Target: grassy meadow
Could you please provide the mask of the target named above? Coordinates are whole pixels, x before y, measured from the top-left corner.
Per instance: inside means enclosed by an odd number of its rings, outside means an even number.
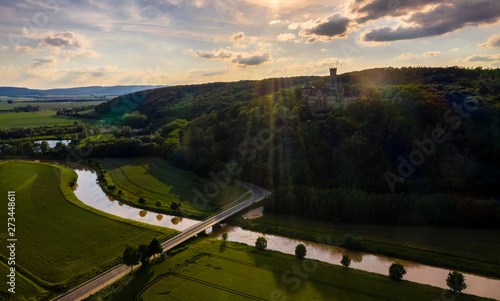
[[[33,297],[37,297],[40,299],[48,295],[48,291],[35,284],[34,282],[23,276],[17,273],[16,278],[16,287],[15,294],[12,294],[7,291],[8,286],[2,281],[0,288],[0,300],[18,301],[27,300],[22,298]],[[3,261],[0,261],[0,275],[7,275],[10,273],[9,268]]]
[[[93,120],[67,117],[63,116],[56,116],[56,111],[41,111],[37,112],[29,112],[7,113],[0,113],[0,128],[27,127],[31,127],[52,126],[57,125],[61,126],[68,125],[72,125],[76,121],[82,123],[96,122]]]
[[[132,159],[101,159],[97,160],[108,172],[113,182],[118,187],[111,192],[121,199],[140,207],[142,205],[138,203],[138,197],[142,197],[147,201],[142,206],[155,211],[170,213],[170,204],[174,202],[182,204],[182,209],[186,214],[197,217],[202,218],[221,210],[224,205],[234,200],[247,190],[238,184],[229,185],[224,189],[220,189],[220,194],[210,201],[209,205],[203,208],[197,208],[192,202],[194,195],[193,189],[198,189],[200,192],[204,192],[204,187],[211,179],[199,177],[188,171],[173,167],[164,160],[156,158],[134,158]],[[161,206],[157,207],[155,202],[160,202]],[[121,190],[121,194],[116,193]]]
[[[185,249],[146,269],[143,268],[137,271],[134,277],[130,277],[120,285],[113,285],[87,300],[104,300],[106,294],[114,300],[140,300],[144,301],[161,300],[225,300],[365,300],[432,300],[441,298],[442,289],[410,282],[405,280],[398,282],[390,280],[387,276],[370,273],[327,264],[322,262],[310,260],[299,261],[293,256],[272,251],[256,251],[254,247],[229,242],[225,246],[219,241],[204,239],[195,242]],[[460,300],[485,300],[487,299],[469,295],[461,295]],[[299,272],[303,277],[299,278]]]
[[[164,228],[140,227],[127,223],[123,223],[86,210],[76,205],[75,197],[69,184],[76,177],[76,173],[68,168],[27,162],[7,161],[0,163],[0,192],[16,191],[16,238],[18,238],[16,252],[16,268],[36,283],[50,290],[57,290],[77,283],[118,262],[127,243],[137,244],[148,243],[153,237],[163,237],[172,235],[176,231]],[[0,220],[7,220],[7,210],[0,210]],[[1,248],[0,253],[1,257],[7,256],[7,249]],[[5,283],[1,283],[0,290],[4,291]],[[3,224],[3,232],[7,230]],[[68,200],[72,196],[73,200]]]
[[[26,105],[36,106],[40,107],[41,110],[63,109],[82,108],[80,107],[93,106],[98,105],[105,101],[88,101],[68,102],[64,102],[40,101],[36,102],[32,101],[16,101],[12,103],[8,103],[7,101],[2,101],[0,104],[0,110],[11,110],[17,107],[28,106]]]

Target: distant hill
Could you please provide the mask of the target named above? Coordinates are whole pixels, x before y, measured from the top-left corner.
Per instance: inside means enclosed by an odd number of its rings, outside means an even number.
[[[282,78],[274,78],[259,80],[245,80],[234,82],[219,82],[203,84],[187,85],[181,85],[155,89],[143,92],[132,93],[115,98],[98,106],[95,110],[104,115],[121,115],[136,110],[154,120],[161,122],[179,118],[190,120],[203,114],[207,114],[213,111],[217,111],[232,105],[236,102],[245,102],[277,92],[281,90],[296,87],[301,87],[306,80],[306,76]],[[317,81],[322,77],[308,77]]]
[[[78,96],[87,95],[110,96],[117,96],[132,93],[139,91],[157,88],[167,86],[138,85],[123,86],[119,85],[117,86],[100,86],[78,87],[72,88],[52,89],[44,90],[23,88],[11,87],[0,87],[0,96],[15,97],[37,97],[60,96]]]
[[[148,117],[150,121],[156,124],[161,124],[178,118],[191,120],[205,114],[220,110],[239,102],[245,103],[258,98],[275,93],[283,89],[293,88],[296,97],[300,98],[302,85],[307,77],[313,86],[319,86],[324,85],[324,76],[299,76],[286,78],[273,78],[258,80],[245,80],[234,82],[220,82],[190,85],[181,85],[154,89],[143,92],[132,93],[115,98],[98,106],[95,111],[105,115],[118,117],[136,110]],[[380,88],[389,85],[429,85],[450,94],[455,93],[458,98],[465,94],[473,94],[477,87],[481,88],[480,82],[487,77],[500,77],[500,69],[486,70],[478,69],[468,69],[456,67],[442,68],[414,67],[389,68],[376,68],[340,74],[339,78],[344,88],[356,94],[362,92],[371,99],[376,98]]]

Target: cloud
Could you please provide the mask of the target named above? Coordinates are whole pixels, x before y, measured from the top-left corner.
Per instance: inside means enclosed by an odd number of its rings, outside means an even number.
[[[273,20],[269,22],[270,25],[279,24],[284,22],[281,20]]]
[[[34,68],[39,67],[45,65],[55,64],[56,62],[56,58],[51,56],[47,56],[42,58],[36,57],[30,60],[34,61],[33,62],[32,67]]]
[[[403,53],[394,59],[399,60],[407,60],[413,58],[413,55],[409,53]]]
[[[100,67],[96,68],[91,68],[75,69],[69,70],[67,71],[67,75],[72,78],[85,76],[96,77],[102,78],[103,77],[109,76],[113,71],[106,67]]]
[[[296,39],[296,36],[292,33],[283,33],[277,36],[277,40],[282,41],[288,41]]]
[[[438,56],[440,53],[440,51],[430,51],[423,54],[425,56]]]
[[[500,59],[500,55],[476,55],[476,54],[471,56],[466,59],[468,61],[495,61]]]
[[[88,58],[96,58],[100,57],[100,54],[97,53],[93,50],[86,50],[80,51],[66,50],[68,51],[64,51],[64,55],[69,61],[69,58],[77,58],[81,57]]]
[[[230,52],[228,52],[222,49],[216,53],[212,51],[203,51],[199,50],[195,51],[193,55],[200,58],[209,59],[227,59],[232,57],[234,55]]]
[[[261,51],[251,53],[245,52],[233,52],[221,49],[217,52],[211,51],[206,51],[198,50],[193,53],[193,56],[209,60],[213,59],[217,59],[241,65],[248,66],[260,65],[270,60],[271,56],[269,52],[265,52]],[[264,50],[266,45],[260,43],[260,49]]]
[[[444,0],[353,0],[349,8],[351,13],[357,14],[358,18],[355,20],[359,23],[364,23],[368,21],[382,18],[386,16],[391,16],[395,17],[405,15],[411,12],[429,5],[445,2]]]
[[[194,53],[193,52],[195,51],[191,48],[187,49],[185,49],[181,52],[184,54]]]
[[[340,13],[336,13],[326,18],[321,18],[314,20],[307,21],[300,24],[301,28],[300,35],[303,36],[313,36],[319,39],[315,40],[315,41],[319,40],[328,41],[335,37],[345,37],[348,32],[348,27],[350,20],[344,17]]]
[[[16,45],[16,51],[20,53],[38,53],[42,51],[39,49],[34,49],[28,46],[24,46]]]
[[[56,34],[52,32],[47,33],[39,37],[41,41],[39,45],[41,46],[59,48],[73,46],[77,48],[83,48],[88,46],[89,44],[88,40],[81,35],[73,32],[67,31],[68,32],[63,32]]]
[[[491,48],[500,47],[500,34],[498,34],[490,37],[485,43],[481,44],[478,45],[478,46]]]
[[[472,2],[464,1],[451,2],[448,0],[446,3],[440,4],[431,9],[414,13],[404,20],[405,22],[395,27],[384,26],[368,30],[363,33],[361,39],[362,41],[385,42],[414,39],[426,37],[437,36],[449,33],[467,26],[477,26],[485,24],[491,24],[500,19],[500,1],[494,0],[480,0]],[[436,3],[444,1],[426,1]],[[420,3],[425,1],[416,1]]]
[[[241,31],[232,35],[231,40],[234,43],[239,42],[243,40],[244,40],[245,36],[243,31],[242,33]]]
[[[300,25],[300,23],[292,23],[290,24],[289,24],[288,28],[292,30],[296,30]]]
[[[455,52],[459,50],[461,48],[454,48],[450,50],[451,52]]]
[[[265,53],[261,54],[257,53],[258,54],[239,54],[230,62],[240,64],[238,65],[251,66],[260,65],[267,62],[271,59],[271,57],[269,53]]]

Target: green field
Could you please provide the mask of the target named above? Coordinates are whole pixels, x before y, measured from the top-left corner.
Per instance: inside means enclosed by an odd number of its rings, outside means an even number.
[[[87,119],[75,118],[60,116],[56,116],[56,111],[40,111],[38,112],[30,112],[8,113],[0,113],[0,128],[25,127],[34,127],[49,126],[53,126],[57,124],[58,126],[71,125],[76,121],[86,123],[93,123],[96,121]]]
[[[97,160],[109,173],[113,182],[116,184],[117,188],[110,192],[116,194],[117,190],[122,190],[122,194],[116,195],[121,199],[133,204],[139,207],[138,198],[142,197],[146,199],[146,203],[143,207],[153,210],[159,210],[168,213],[174,213],[169,210],[171,202],[182,203],[182,210],[188,215],[203,218],[220,210],[226,204],[234,200],[247,190],[239,185],[229,185],[224,189],[220,189],[220,194],[209,202],[211,203],[207,206],[202,208],[195,207],[192,202],[194,195],[193,189],[197,189],[203,193],[204,187],[211,180],[199,177],[188,171],[173,167],[164,160],[155,158],[136,158],[134,159],[101,159]],[[157,200],[161,203],[161,207],[156,207]]]
[[[16,101],[10,104],[6,101],[0,102],[0,110],[11,110],[16,107],[21,107],[29,105],[34,106],[39,106],[41,110],[52,109],[66,109],[79,108],[89,106],[95,106],[105,101],[100,100],[98,101],[89,101],[67,102],[68,101],[60,102],[48,102],[40,101],[42,102],[24,101]]]
[[[138,270],[133,278],[120,285],[115,285],[113,289],[104,290],[101,296],[93,296],[87,300],[99,300],[105,294],[111,294],[114,300],[140,300],[145,301],[168,300],[357,300],[441,300],[442,289],[406,281],[396,282],[391,280],[386,276],[336,266],[313,260],[299,261],[293,256],[271,251],[257,251],[252,247],[229,242],[225,247],[218,241],[205,239],[198,241],[185,250],[145,269]],[[482,298],[463,294],[458,300],[487,300]],[[302,273],[302,279],[297,275]]]
[[[21,296],[39,296],[46,295],[48,292],[20,274],[16,274],[16,280],[15,295],[7,293],[7,288],[3,288],[7,285],[2,282],[2,286],[0,290],[0,300],[7,300],[11,301],[24,300]],[[0,275],[4,276],[10,274],[9,268],[4,262],[0,261]]]
[[[500,277],[500,258],[497,253],[500,246],[500,229],[475,229],[397,226],[383,225],[331,223],[318,221],[309,221],[304,219],[287,216],[268,214],[264,213],[264,216],[254,220],[244,220],[236,217],[233,222],[251,230],[267,233],[271,233],[313,241],[318,241],[335,245],[339,245],[345,235],[350,234],[362,238],[365,246],[370,253],[375,253],[408,260],[485,275]]]
[[[72,169],[34,163],[8,161],[0,163],[0,191],[6,195],[8,191],[16,191],[16,201],[15,216],[17,245],[16,246],[16,268],[38,284],[52,290],[74,284],[119,261],[124,248],[127,243],[139,244],[149,242],[152,238],[169,236],[176,232],[165,228],[153,230],[153,227],[143,228],[108,218],[86,210],[75,205],[78,201],[72,192],[69,183],[77,176]],[[7,221],[7,210],[0,210],[0,220]],[[6,248],[0,248],[0,255],[7,256]],[[1,232],[7,233],[7,222],[2,227]],[[5,291],[6,284],[1,282],[0,291]]]

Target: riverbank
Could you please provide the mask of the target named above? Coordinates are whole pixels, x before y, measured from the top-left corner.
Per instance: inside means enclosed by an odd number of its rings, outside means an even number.
[[[227,204],[223,200],[233,200],[244,193],[247,189],[237,184],[231,183],[214,199],[200,207],[193,204],[194,188],[201,192],[210,180],[198,177],[184,170],[178,169],[151,158],[140,158],[132,159],[87,159],[82,162],[97,171],[104,167],[105,172],[99,182],[102,189],[108,195],[125,204],[138,208],[163,214],[198,220],[202,220],[224,209]],[[181,204],[173,209],[172,203]],[[139,202],[139,196],[143,199],[143,203]]]
[[[243,244],[198,238],[192,241],[189,245],[179,249],[169,255],[159,259],[148,267],[137,270],[134,275],[118,281],[85,300],[87,301],[111,298],[119,300],[129,300],[159,298],[168,294],[168,298],[187,300],[203,298],[207,299],[232,300],[239,296],[260,300],[324,300],[334,298],[338,300],[372,300],[376,299],[387,300],[440,300],[442,296],[450,296],[447,290],[406,281],[393,281],[386,276],[328,264],[324,262],[309,259],[297,260],[295,256],[269,250],[259,251],[252,247]],[[488,299],[462,293],[459,300],[468,301]]]
[[[368,252],[417,262],[430,265],[500,278],[500,259],[497,254],[500,246],[500,229],[473,229],[414,227],[328,223],[319,221],[310,221],[295,217],[270,214],[265,214],[257,219],[246,219],[239,217],[234,217],[228,222],[249,230],[279,235],[337,246],[341,244],[344,235],[353,235],[362,239],[364,248]]]

